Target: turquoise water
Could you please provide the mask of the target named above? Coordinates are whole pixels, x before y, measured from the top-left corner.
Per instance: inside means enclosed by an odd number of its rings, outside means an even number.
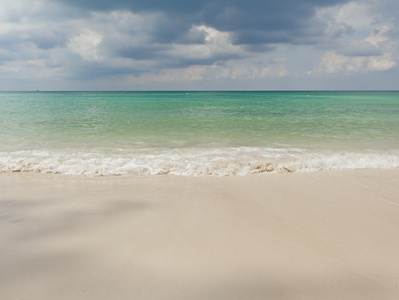
[[[0,96],[0,168],[2,172],[24,171],[95,175],[160,174],[195,175],[242,175],[263,172],[312,171],[327,169],[394,168],[399,167],[399,92],[9,92],[2,92]]]

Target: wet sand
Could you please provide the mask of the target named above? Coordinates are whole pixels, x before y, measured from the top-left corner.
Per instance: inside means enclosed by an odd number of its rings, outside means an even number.
[[[73,176],[27,173],[0,174],[0,299],[247,299],[399,299],[399,169],[388,170],[327,171],[314,173],[269,174],[240,177],[188,177],[166,176],[105,177],[94,178]]]

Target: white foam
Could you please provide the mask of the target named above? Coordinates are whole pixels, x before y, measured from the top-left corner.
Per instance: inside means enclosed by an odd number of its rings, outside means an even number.
[[[236,148],[206,149],[143,150],[127,151],[111,154],[86,152],[34,151],[0,152],[0,172],[29,172],[56,173],[74,175],[101,176],[124,175],[150,175],[167,174],[187,176],[195,176],[212,175],[216,176],[245,175],[270,172],[312,172],[322,170],[336,170],[370,168],[382,168],[387,169],[399,167],[399,151],[381,152],[319,152],[300,149],[281,149],[249,147],[240,147]]]

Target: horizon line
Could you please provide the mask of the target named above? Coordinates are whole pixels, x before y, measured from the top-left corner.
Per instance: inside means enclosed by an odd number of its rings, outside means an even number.
[[[180,89],[178,90],[8,90],[0,91],[0,93],[17,92],[398,92],[399,89],[338,89],[301,89],[297,90],[291,89],[284,90],[280,89],[272,90],[251,89],[245,90],[206,90],[188,89],[186,90]]]

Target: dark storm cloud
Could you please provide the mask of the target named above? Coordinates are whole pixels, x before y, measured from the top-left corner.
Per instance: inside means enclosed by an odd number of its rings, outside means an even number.
[[[54,80],[102,80],[119,81],[124,77],[129,83],[131,76],[151,80],[153,74],[161,74],[160,80],[166,80],[170,71],[171,78],[185,78],[185,68],[194,67],[187,70],[188,77],[199,70],[199,75],[192,78],[205,78],[208,70],[217,78],[231,78],[273,76],[283,77],[287,74],[316,74],[314,70],[325,70],[317,66],[317,62],[325,52],[342,64],[342,68],[358,61],[370,62],[369,66],[376,70],[389,68],[395,63],[399,33],[399,4],[394,0],[369,0],[353,2],[346,0],[207,0],[200,1],[178,0],[34,0],[15,0],[4,3],[0,12],[0,78],[36,78],[40,76]],[[359,12],[352,7],[359,8],[368,18],[351,21],[351,12]],[[330,63],[326,65],[327,71],[341,70]],[[307,56],[307,61],[297,60],[298,56]],[[368,19],[373,20],[374,24],[364,25]],[[341,11],[348,12],[338,18]],[[258,59],[266,64],[257,63]]]
[[[67,39],[66,35],[61,32],[43,32],[44,30],[40,31],[36,31],[31,33],[25,38],[23,39],[27,42],[30,42],[34,44],[40,49],[46,50],[47,49],[51,49],[58,46],[65,46]]]
[[[307,45],[321,43],[327,23],[315,17],[318,8],[345,3],[350,0],[268,0],[208,0],[198,1],[176,0],[164,1],[130,0],[55,0],[65,5],[65,15],[60,14],[64,18],[71,18],[72,12],[76,12],[75,19],[89,21],[93,30],[102,34],[102,40],[98,47],[98,53],[107,59],[83,63],[78,67],[85,66],[85,70],[79,71],[80,76],[90,78],[109,74],[130,72],[136,74],[168,68],[183,68],[194,65],[211,65],[225,60],[244,58],[250,53],[259,53],[273,51],[278,44]],[[70,37],[77,36],[70,30],[65,30],[58,40],[48,31],[49,39],[37,37],[30,40],[39,48],[52,48],[67,42],[66,31]],[[225,49],[225,45],[216,45],[209,41],[209,32],[200,26],[207,26],[222,32],[229,32],[229,41],[242,49]],[[128,67],[113,66],[108,59],[130,59],[132,64]],[[130,12],[140,20],[121,21],[124,12]],[[117,12],[117,17],[112,17],[111,12]],[[205,44],[207,48],[194,48]],[[77,73],[73,69],[70,73]]]
[[[35,45],[37,48],[45,50],[53,48],[59,46],[65,46],[68,38],[68,28],[63,28],[56,24],[55,26],[45,18],[42,18],[43,24],[36,26],[37,24],[30,29],[28,25],[22,29],[17,26],[13,29],[7,32],[0,35],[0,47],[3,49],[16,50],[16,48],[29,44]],[[16,20],[13,20],[14,25],[18,25],[18,23],[14,22]],[[22,20],[19,24],[23,24]],[[17,18],[17,20],[22,18],[23,17]],[[38,19],[35,16],[34,20]]]
[[[108,10],[127,9],[137,11],[162,11],[175,14],[195,14],[205,12],[219,12],[225,9],[237,8],[241,10],[255,12],[260,10],[264,13],[280,11],[294,11],[300,8],[307,8],[317,6],[329,6],[346,2],[345,0],[281,0],[249,0],[245,1],[239,0],[207,0],[199,1],[177,0],[163,1],[165,0],[76,0],[57,0],[60,2],[84,9],[93,10]]]
[[[243,45],[277,43],[297,43],[301,39],[302,43],[314,43],[314,34],[322,35],[324,25],[313,19],[317,8],[350,2],[346,0],[289,0],[285,1],[273,0],[219,0],[189,1],[185,0],[155,1],[137,0],[133,1],[127,0],[95,0],[58,0],[65,4],[87,10],[98,11],[129,10],[135,13],[160,13],[164,16],[160,26],[154,30],[152,37],[158,42],[169,43],[181,39],[193,25],[207,25],[222,31],[229,31],[233,34],[234,43]]]

